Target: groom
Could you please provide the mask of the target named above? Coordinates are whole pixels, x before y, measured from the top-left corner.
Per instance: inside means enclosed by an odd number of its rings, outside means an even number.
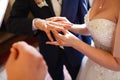
[[[34,24],[34,19],[37,18],[45,19],[50,17],[57,16],[61,16],[65,17],[71,21],[72,23],[81,24],[84,22],[84,17],[87,12],[87,0],[63,0],[59,2],[59,4],[60,6],[58,10],[58,3],[55,2],[55,0],[54,1],[52,0],[45,0],[46,2],[46,4],[44,5],[38,5],[42,2],[37,3],[33,0],[15,0],[15,2],[12,9],[10,16],[8,20],[8,24],[7,25],[8,31],[16,34],[23,35],[31,35],[35,33],[36,33],[34,30],[35,30],[33,26]],[[59,47],[52,45],[46,45],[45,42],[49,40],[45,33],[45,32],[38,30],[37,29],[37,33],[36,35],[38,36],[39,46],[40,49],[39,49],[41,53],[44,57],[48,66],[48,70],[50,74],[53,79],[54,80],[64,80],[63,69],[63,65],[65,65],[70,74],[72,78],[72,80],[75,80],[79,70],[83,56],[83,54],[82,54],[76,50],[70,47],[64,47],[64,49],[62,49]],[[85,37],[77,34],[74,34],[82,40],[84,40],[86,43],[91,44],[91,41],[89,37]],[[35,18],[29,18],[27,17],[29,12],[33,12],[32,13],[34,17]],[[59,0],[56,0],[57,1]]]

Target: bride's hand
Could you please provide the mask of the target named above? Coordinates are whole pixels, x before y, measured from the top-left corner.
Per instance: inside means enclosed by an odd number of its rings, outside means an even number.
[[[49,21],[61,23],[62,24],[67,26],[64,26],[64,28],[69,30],[73,24],[65,17],[50,17],[52,18],[48,18],[45,20]]]
[[[56,39],[56,41],[50,42],[46,42],[46,44],[48,44],[60,46],[71,46],[71,48],[77,38],[76,36],[75,36],[67,30],[62,30],[60,31],[64,34],[59,33],[60,29],[59,31],[55,30],[52,30],[53,33]]]

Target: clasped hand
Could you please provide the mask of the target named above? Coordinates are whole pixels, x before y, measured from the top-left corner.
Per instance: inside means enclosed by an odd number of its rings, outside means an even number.
[[[16,44],[15,42],[11,48],[11,50],[10,55],[8,59],[5,67],[6,67],[7,76],[8,80],[44,80],[47,72],[47,66],[45,61],[43,57],[36,49],[24,42],[17,42]]]

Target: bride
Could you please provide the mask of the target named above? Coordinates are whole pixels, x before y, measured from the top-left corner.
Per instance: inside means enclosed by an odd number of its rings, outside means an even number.
[[[120,36],[119,38],[120,32],[120,0],[93,0],[93,2],[92,6],[85,17],[85,24],[81,25],[76,24],[68,25],[65,23],[70,23],[68,20],[62,17],[56,17],[50,18],[47,20],[54,21],[54,25],[52,22],[46,25],[53,27],[51,26],[63,26],[64,28],[65,29],[60,29],[57,27],[57,29],[53,29],[52,31],[56,39],[56,41],[50,42],[45,42],[48,44],[61,46],[72,47],[81,52],[84,53],[85,56],[82,63],[82,66],[77,77],[77,80],[120,80],[120,45]],[[84,35],[91,35],[93,39],[94,43],[94,46],[87,45],[87,44],[80,40],[71,33],[72,32],[77,33]],[[63,33],[64,34],[60,34],[59,31],[62,31]],[[60,22],[56,24],[55,24],[58,20]],[[70,30],[71,32],[69,32]],[[69,30],[66,30],[67,29]]]

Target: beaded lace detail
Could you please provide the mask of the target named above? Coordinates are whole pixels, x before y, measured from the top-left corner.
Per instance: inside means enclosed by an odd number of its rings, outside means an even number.
[[[85,22],[89,31],[90,31],[91,35],[93,38],[95,45],[95,47],[103,49],[107,51],[111,52],[112,48],[112,43],[114,30],[116,25],[115,23],[109,20],[101,18],[92,20],[90,22],[89,17],[89,11],[88,13],[85,17]]]
[[[89,11],[88,13],[85,17],[85,22],[89,31],[90,32],[92,37],[94,41],[95,47],[98,48],[103,49],[107,51],[111,52],[112,48],[112,40],[114,31],[116,24],[113,22],[109,20],[101,18],[102,19],[95,19],[90,21],[89,18]],[[84,58],[82,64],[83,68],[80,69],[84,72],[80,72],[80,76],[78,73],[79,77],[78,75],[78,80],[120,80],[120,72],[110,70],[101,66],[98,64],[94,62],[88,58],[85,61],[84,59],[86,58]]]

